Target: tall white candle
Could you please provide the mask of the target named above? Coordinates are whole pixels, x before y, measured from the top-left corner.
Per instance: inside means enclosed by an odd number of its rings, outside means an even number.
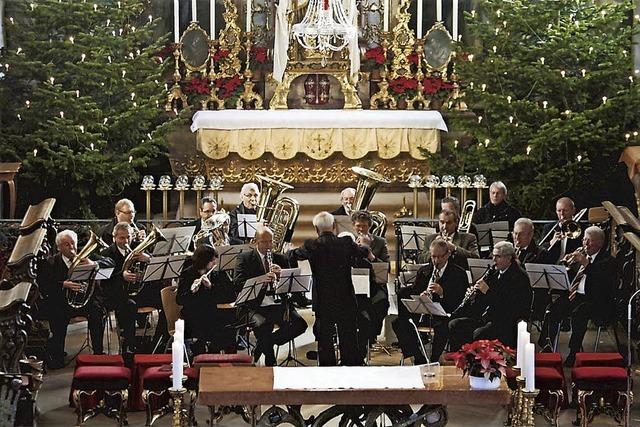
[[[178,332],[184,337],[185,324],[183,319],[177,319],[175,323],[175,331]]]
[[[383,31],[387,32],[388,30],[389,32],[389,0],[384,0],[383,3]]]
[[[535,346],[532,342],[525,345],[525,356],[524,360],[525,372],[525,391],[530,392],[534,391],[535,387]]]
[[[197,21],[197,0],[192,0],[192,21]]]
[[[172,386],[174,389],[178,389],[182,388],[183,362],[183,348],[182,344],[173,341],[172,346]]]
[[[215,14],[215,0],[210,0],[210,36],[212,40],[216,40],[216,35]]]
[[[518,331],[517,341],[516,362],[516,366],[522,370],[524,367],[524,353],[525,347],[530,341],[530,333],[526,331],[526,327],[524,331]]]
[[[459,24],[458,19],[458,13],[459,1],[457,0],[453,0],[452,7],[452,17],[453,19],[452,24],[453,40],[458,40],[458,33],[459,29],[458,28]]]
[[[252,8],[252,0],[247,0],[246,13],[246,31],[247,33],[251,32]]]
[[[174,0],[174,43],[179,43],[180,34],[179,23],[179,0]]]
[[[175,330],[177,331],[174,331],[173,339],[174,337],[174,342],[176,342],[182,345],[184,344],[184,336],[182,331]]]
[[[417,0],[417,38],[421,39],[422,38],[423,26],[422,28],[423,18],[423,1],[421,0]]]
[[[437,22],[442,21],[442,13],[443,15],[442,8],[442,0],[437,0],[436,3],[436,20],[439,21]]]

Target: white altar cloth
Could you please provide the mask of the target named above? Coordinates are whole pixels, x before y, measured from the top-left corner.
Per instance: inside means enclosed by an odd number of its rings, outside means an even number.
[[[436,129],[444,131],[448,130],[440,112],[436,111],[412,110],[219,110],[217,111],[197,111],[193,117],[191,127],[192,133],[202,129],[234,130],[239,129],[297,129],[302,128],[311,129],[334,128],[364,129],[375,128],[396,129],[400,128],[411,129]]]
[[[274,380],[273,389],[278,390],[288,389],[299,390],[328,390],[351,389],[425,389],[420,366],[366,366],[362,367],[273,367]]]

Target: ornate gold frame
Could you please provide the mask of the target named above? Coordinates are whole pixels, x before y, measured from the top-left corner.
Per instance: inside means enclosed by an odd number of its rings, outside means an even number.
[[[435,32],[438,31],[444,32],[448,37],[452,44],[453,42],[452,36],[442,22],[436,22],[427,32],[422,40],[422,44],[421,48],[424,53],[423,57],[423,61],[428,71],[435,71],[443,73],[447,68],[450,62],[454,55],[454,51],[453,47],[451,48],[447,59],[443,65],[439,67],[434,67],[429,64],[427,60],[426,53],[424,50],[424,43],[428,40],[430,35]]]
[[[191,73],[196,72],[202,72],[206,71],[207,65],[210,60],[211,56],[209,45],[209,36],[205,30],[199,26],[198,22],[195,21],[190,23],[188,27],[182,35],[180,39],[180,59],[183,63],[187,71],[186,76],[189,77]],[[206,58],[200,66],[193,66],[188,63],[184,55],[184,43],[185,37],[188,37],[190,33],[201,33],[207,43],[207,54]]]

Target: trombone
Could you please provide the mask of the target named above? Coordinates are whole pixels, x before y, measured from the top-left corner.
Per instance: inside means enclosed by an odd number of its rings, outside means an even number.
[[[539,243],[541,245],[551,236],[558,232],[561,234],[561,238],[565,238],[574,239],[579,238],[582,233],[582,229],[579,222],[584,215],[587,211],[587,208],[584,208],[575,215],[574,215],[572,219],[563,223],[563,222],[558,221],[547,234],[543,237]]]

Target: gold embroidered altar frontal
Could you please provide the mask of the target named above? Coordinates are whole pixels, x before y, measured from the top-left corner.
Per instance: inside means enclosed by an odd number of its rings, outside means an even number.
[[[425,159],[420,149],[435,153],[440,147],[440,131],[436,129],[380,128],[357,129],[343,128],[272,128],[270,129],[199,129],[197,133],[197,149],[210,158],[217,160],[226,158],[230,153],[236,153],[245,160],[254,160],[270,152],[276,159],[283,160],[293,159],[299,152],[315,160],[323,160],[335,153],[341,153],[346,159],[360,159],[374,151],[380,159],[392,159],[405,152],[415,159]]]

